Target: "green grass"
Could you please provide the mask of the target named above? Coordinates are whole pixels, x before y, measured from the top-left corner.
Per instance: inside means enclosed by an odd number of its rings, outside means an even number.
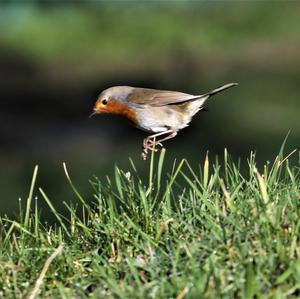
[[[60,215],[44,190],[35,186],[39,168],[35,168],[25,211],[20,208],[19,218],[14,220],[4,217],[0,218],[1,231],[0,238],[0,298],[7,298],[93,298],[288,298],[300,298],[300,243],[299,239],[300,219],[300,190],[299,163],[294,166],[289,166],[289,155],[284,156],[282,150],[273,163],[257,171],[254,153],[245,161],[234,163],[225,149],[222,163],[210,161],[208,155],[199,169],[192,168],[186,160],[175,162],[169,174],[164,170],[165,150],[158,155],[152,155],[149,165],[149,178],[145,181],[141,180],[131,160],[132,172],[125,172],[116,167],[114,177],[102,182],[95,178],[91,182],[94,195],[94,203],[88,203],[80,194],[72,182],[65,164],[65,174],[79,202],[75,205],[64,202],[69,212],[68,216]],[[57,220],[54,226],[41,221],[41,213],[35,195],[42,197]],[[248,164],[247,173],[243,174],[238,167],[243,164]]]

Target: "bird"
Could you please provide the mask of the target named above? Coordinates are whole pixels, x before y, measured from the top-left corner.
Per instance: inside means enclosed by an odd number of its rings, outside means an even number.
[[[188,126],[195,114],[201,110],[206,110],[203,106],[207,99],[216,94],[234,86],[238,85],[238,83],[228,83],[203,94],[197,95],[176,91],[162,90],[147,88],[127,86],[113,86],[102,91],[98,97],[94,106],[92,115],[99,114],[110,114],[119,115],[125,117],[136,127],[146,132],[151,134],[143,140],[142,151],[142,159],[146,161],[148,151],[157,151],[156,146],[162,146],[162,142],[175,137],[179,131]]]

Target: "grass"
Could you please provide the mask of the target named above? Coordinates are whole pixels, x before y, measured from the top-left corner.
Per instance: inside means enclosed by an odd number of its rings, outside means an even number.
[[[300,219],[300,188],[299,165],[289,166],[289,155],[283,157],[283,147],[274,162],[257,171],[254,153],[246,161],[234,163],[225,149],[222,163],[209,161],[208,154],[199,170],[192,168],[186,160],[175,162],[168,176],[164,170],[165,150],[158,156],[153,154],[149,162],[149,176],[147,181],[141,180],[131,160],[132,172],[125,172],[116,167],[114,177],[102,182],[95,178],[91,181],[94,195],[94,203],[88,203],[74,186],[65,164],[65,175],[78,199],[78,205],[64,203],[69,212],[69,216],[59,215],[45,191],[35,186],[39,168],[35,168],[25,211],[20,208],[19,219],[0,218],[0,298],[127,298],[300,298],[300,243],[299,239]],[[57,221],[54,226],[41,221],[41,214],[35,194],[44,199]],[[247,173],[242,174],[238,165],[248,163]]]

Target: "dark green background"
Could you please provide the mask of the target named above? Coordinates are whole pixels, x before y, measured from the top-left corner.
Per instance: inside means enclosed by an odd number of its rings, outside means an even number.
[[[62,162],[66,161],[76,186],[87,198],[92,198],[92,189],[87,181],[95,175],[102,179],[113,172],[114,164],[120,165],[126,170],[131,168],[127,157],[131,156],[141,174],[148,170],[148,163],[140,161],[140,149],[144,133],[128,125],[126,121],[109,116],[87,119],[98,93],[108,87],[121,84],[182,91],[192,93],[203,93],[224,83],[239,82],[239,86],[216,96],[206,104],[210,112],[197,114],[190,127],[182,131],[176,139],[166,143],[168,163],[186,156],[195,167],[203,161],[204,153],[209,149],[211,159],[215,160],[215,154],[222,155],[225,146],[235,159],[242,158],[244,165],[251,150],[256,151],[260,165],[274,159],[286,135],[290,131],[286,153],[299,146],[300,130],[299,113],[300,109],[300,7],[297,1],[231,2],[227,1],[137,2],[113,1],[109,2],[85,1],[70,4],[33,2],[22,5],[9,1],[0,5],[0,199],[1,215],[16,212],[19,196],[25,204],[34,165],[38,163],[40,167],[37,185],[43,187],[51,199],[60,210],[63,200],[70,201],[74,199],[63,173]],[[38,196],[38,204],[43,205],[42,199]],[[166,164],[166,170],[172,166]]]

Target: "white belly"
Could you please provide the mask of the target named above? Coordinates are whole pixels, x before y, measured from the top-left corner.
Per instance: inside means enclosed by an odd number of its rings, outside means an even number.
[[[139,116],[139,123],[138,127],[143,130],[152,133],[157,133],[166,131],[170,129],[174,129],[176,131],[186,126],[182,118],[182,114],[177,112],[167,113],[167,109],[163,107],[151,107],[151,109],[141,109],[138,114]]]
[[[175,131],[178,131],[188,126],[188,125],[192,118],[200,109],[206,99],[202,99],[198,101],[189,102],[185,109],[183,114],[182,109],[172,106],[151,107],[143,108],[136,107],[138,118],[139,123],[138,127],[143,130],[148,132],[155,133],[163,132],[171,129]]]

